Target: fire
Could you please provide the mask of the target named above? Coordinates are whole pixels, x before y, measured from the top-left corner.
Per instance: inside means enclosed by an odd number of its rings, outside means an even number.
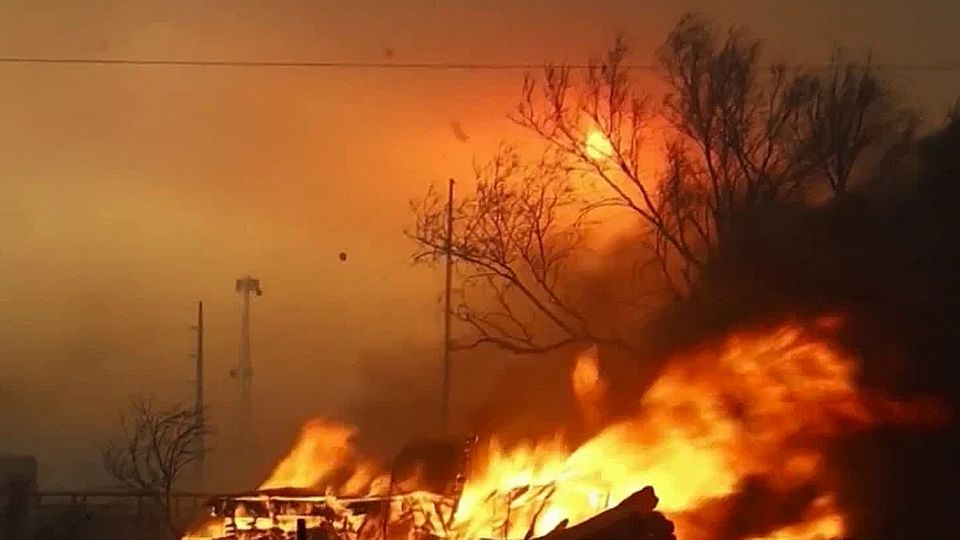
[[[643,396],[633,417],[609,426],[576,448],[568,448],[560,438],[504,449],[495,439],[490,442],[489,458],[482,471],[470,475],[454,522],[461,537],[524,537],[529,529],[541,536],[566,518],[571,526],[615,505],[648,484],[656,487],[662,509],[678,523],[678,538],[689,539],[700,537],[693,526],[685,527],[703,506],[733,496],[747,477],[765,477],[776,489],[787,490],[806,484],[817,484],[823,468],[823,444],[830,438],[875,421],[870,406],[858,393],[855,385],[856,363],[812,330],[799,325],[786,325],[772,330],[736,334],[715,345],[672,359],[648,392]],[[770,539],[840,538],[844,533],[843,516],[835,507],[825,508],[821,502],[813,518],[777,532]],[[601,384],[594,357],[586,354],[577,361],[572,375],[574,390],[580,397]],[[829,492],[823,492],[824,500],[832,500]]]
[[[271,475],[258,488],[262,490],[287,487],[300,488],[313,488],[322,487],[332,489],[343,495],[353,495],[362,494],[372,486],[382,483],[379,467],[370,460],[356,462],[356,449],[353,441],[357,432],[355,428],[315,418],[304,425],[292,450],[275,468]],[[336,477],[343,476],[345,469],[349,469],[349,475],[346,479]]]
[[[571,374],[572,389],[577,399],[581,412],[589,425],[594,426],[602,420],[606,388],[606,384],[601,378],[598,357],[598,351],[596,347],[592,347],[577,356],[575,364]]]
[[[832,497],[826,496],[813,501],[810,511],[800,523],[789,525],[766,535],[756,537],[752,537],[746,540],[819,540],[839,538],[844,537],[845,527],[842,514],[838,509]]]
[[[646,486],[655,486],[660,509],[675,522],[678,539],[701,540],[716,538],[746,485],[760,486],[767,500],[786,500],[798,491],[815,495],[796,515],[761,518],[739,537],[755,540],[827,540],[845,537],[845,517],[824,477],[825,448],[832,439],[879,422],[915,422],[931,410],[890,403],[857,390],[857,362],[831,341],[829,334],[837,325],[791,323],[762,330],[738,332],[714,343],[672,358],[648,391],[639,398],[634,414],[601,428],[590,438],[573,446],[561,436],[507,446],[491,435],[468,473],[453,515],[445,518],[435,495],[413,492],[389,503],[421,518],[415,527],[425,527],[434,535],[464,539],[495,538],[525,539],[545,535],[560,526],[573,526],[614,507]],[[329,485],[335,471],[350,463],[352,474],[340,485],[338,495],[370,492],[379,471],[372,463],[356,462],[352,428],[321,421],[307,423],[296,445],[261,487]],[[602,379],[595,348],[579,355],[571,373],[572,388],[589,422],[599,419],[607,383]]]

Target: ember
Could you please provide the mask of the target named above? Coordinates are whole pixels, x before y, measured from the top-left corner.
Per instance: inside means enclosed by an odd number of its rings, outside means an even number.
[[[225,524],[224,537],[234,528],[243,538],[267,538],[270,531],[293,534],[296,516],[306,517],[309,527],[343,539],[435,537],[525,539],[546,536],[564,540],[625,537],[667,539],[674,535],[685,540],[715,538],[730,516],[732,501],[748,480],[761,478],[765,488],[784,497],[801,489],[811,494],[794,515],[737,536],[757,540],[805,540],[843,538],[845,518],[824,478],[824,451],[830,439],[881,422],[921,422],[909,409],[857,391],[855,361],[830,342],[832,326],[796,323],[759,331],[741,332],[668,361],[660,376],[640,400],[634,416],[606,426],[580,445],[572,446],[561,436],[507,447],[494,435],[485,439],[481,462],[465,463],[466,483],[450,492],[424,491],[416,478],[392,478],[357,456],[352,444],[353,430],[320,421],[309,422],[292,451],[260,489],[282,486],[314,488],[314,493],[269,490],[217,501],[217,517]],[[590,422],[596,421],[604,382],[593,350],[577,362],[571,381]],[[653,510],[657,503],[672,523]]]

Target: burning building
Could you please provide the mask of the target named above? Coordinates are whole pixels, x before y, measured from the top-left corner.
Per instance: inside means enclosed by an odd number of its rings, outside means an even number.
[[[257,491],[211,500],[214,519],[187,538],[294,538],[298,525],[316,535],[345,540],[383,538],[529,539],[548,536],[555,539],[632,538],[707,540],[726,538],[794,540],[841,539],[847,534],[847,516],[838,499],[837,481],[827,467],[826,450],[835,439],[882,423],[921,426],[943,422],[943,409],[930,403],[893,401],[857,388],[858,361],[831,339],[839,320],[828,318],[736,332],[671,358],[628,416],[601,422],[597,414],[604,382],[593,350],[579,356],[570,379],[589,424],[598,426],[591,436],[579,442],[568,441],[561,431],[551,438],[507,445],[491,432],[467,444],[433,443],[410,446],[387,470],[362,456],[353,445],[354,428],[315,419],[304,427],[297,443]]]

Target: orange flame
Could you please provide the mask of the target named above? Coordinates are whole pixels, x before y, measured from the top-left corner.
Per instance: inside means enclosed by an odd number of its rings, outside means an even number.
[[[801,522],[789,525],[768,534],[748,538],[747,540],[819,540],[840,538],[844,537],[845,527],[842,513],[836,507],[833,497],[825,496],[813,501],[810,510]]]
[[[598,359],[598,351],[595,346],[577,356],[575,364],[571,374],[572,387],[582,414],[589,426],[597,426],[602,419],[604,414],[604,401],[606,389],[606,384],[601,377]]]
[[[542,536],[566,518],[571,526],[613,506],[645,486],[654,485],[660,498],[660,507],[678,523],[678,537],[688,539],[698,537],[693,527],[684,528],[686,518],[706,504],[733,495],[746,477],[761,476],[782,490],[817,481],[823,465],[822,444],[828,438],[873,421],[870,409],[857,393],[855,361],[799,325],[788,325],[769,331],[735,334],[719,344],[672,360],[642,399],[634,417],[610,426],[572,451],[559,439],[504,450],[495,439],[491,441],[490,456],[482,472],[468,477],[454,525],[461,537],[523,537],[530,531]],[[842,514],[834,507],[821,504],[814,516],[792,528],[788,526],[769,538],[799,540],[813,537],[811,530],[825,538],[840,538],[844,531]],[[598,380],[587,355],[577,362],[572,377],[577,395],[594,388]],[[821,500],[832,500],[826,491]]]
[[[833,345],[823,333],[838,328],[835,319],[828,324],[789,324],[767,330],[735,333],[715,344],[672,358],[639,401],[634,415],[606,427],[582,444],[570,447],[562,436],[505,447],[496,437],[489,438],[483,460],[470,473],[449,528],[434,529],[434,534],[459,538],[525,538],[547,534],[565,520],[572,526],[614,506],[645,486],[654,486],[660,499],[659,508],[677,524],[677,537],[686,540],[712,539],[725,519],[723,507],[748,479],[760,478],[772,492],[788,495],[798,487],[812,488],[818,494],[797,520],[754,533],[752,540],[825,540],[843,538],[847,528],[833,491],[823,485],[824,449],[832,438],[880,421],[916,422],[937,408],[898,405],[858,391],[855,382],[857,371],[855,360]],[[330,480],[336,470],[350,464],[354,473],[340,487],[340,495],[376,491],[378,468],[371,462],[354,463],[353,428],[317,420],[306,424],[294,448],[260,487],[315,486]],[[570,376],[573,390],[587,418],[599,419],[606,387],[599,370],[595,348],[579,355]],[[418,494],[401,504],[416,505]]]
[[[353,440],[356,434],[356,428],[333,423],[315,418],[304,425],[292,450],[275,468],[271,475],[260,485],[260,489],[268,489],[286,487],[306,488],[315,487],[350,461],[355,454]]]

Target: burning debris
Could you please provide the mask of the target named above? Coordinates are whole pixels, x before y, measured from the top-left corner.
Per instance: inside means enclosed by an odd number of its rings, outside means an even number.
[[[303,528],[314,537],[339,540],[418,539],[458,538],[462,537],[453,526],[456,504],[455,500],[424,491],[392,496],[347,499],[301,490],[270,490],[251,494],[219,497],[211,501],[214,517],[222,519],[221,531],[213,521],[205,525],[200,532],[185,536],[184,540],[239,538],[249,540],[263,540],[295,537],[298,528]],[[655,511],[657,500],[652,487],[646,487],[616,506],[568,529],[569,520],[563,520],[543,537],[553,540],[609,540],[642,538],[652,540],[674,540],[674,525],[662,514]],[[502,528],[505,533],[512,530],[510,508],[528,490],[515,490],[511,493],[491,494],[491,499],[503,502]],[[522,538],[528,540],[535,539],[533,525]],[[542,495],[549,492],[549,488],[540,487],[529,490]]]
[[[928,421],[930,410],[884,400],[858,390],[856,361],[831,341],[834,324],[794,323],[768,329],[742,332],[672,359],[640,400],[634,415],[604,426],[583,443],[573,447],[560,435],[548,440],[507,446],[491,435],[481,444],[424,444],[409,448],[386,473],[355,452],[352,428],[317,421],[307,424],[294,448],[256,493],[221,498],[211,501],[221,534],[187,538],[294,538],[298,518],[315,534],[336,540],[409,540],[422,538],[591,540],[629,538],[708,540],[722,537],[779,540],[827,540],[845,537],[845,516],[825,472],[826,445],[840,436],[881,423]],[[578,397],[590,396],[585,421],[595,422],[603,374],[593,353],[578,363],[571,378]]]
[[[450,500],[442,496],[426,492],[418,492],[388,497],[343,498],[308,490],[282,489],[215,498],[210,502],[215,520],[223,524],[218,536],[189,536],[185,538],[239,538],[251,540],[262,540],[278,538],[292,538],[300,520],[308,530],[330,539],[351,540],[382,538],[385,532],[391,538],[416,538],[438,536],[445,526],[440,517],[451,513]],[[212,521],[204,529],[208,531],[214,528]]]

